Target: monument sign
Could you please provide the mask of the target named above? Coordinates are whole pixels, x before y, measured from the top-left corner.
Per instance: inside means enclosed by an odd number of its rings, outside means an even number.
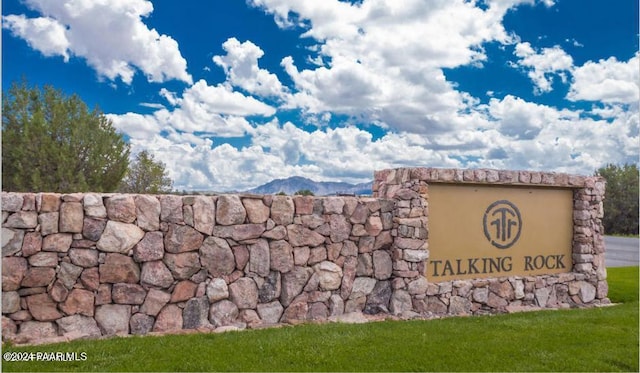
[[[528,276],[568,272],[572,270],[573,211],[573,191],[567,188],[508,186],[439,183],[429,185],[429,244],[430,256],[427,263],[426,276],[430,281],[437,282],[450,280],[510,276]]]

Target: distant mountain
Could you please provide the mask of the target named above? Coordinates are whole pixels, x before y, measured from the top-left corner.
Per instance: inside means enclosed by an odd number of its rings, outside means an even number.
[[[273,180],[265,184],[246,191],[247,193],[262,194],[275,194],[282,192],[291,195],[300,190],[311,190],[316,196],[342,194],[372,195],[372,182],[353,184],[342,182],[317,182],[307,178],[295,176],[284,179],[279,179]]]

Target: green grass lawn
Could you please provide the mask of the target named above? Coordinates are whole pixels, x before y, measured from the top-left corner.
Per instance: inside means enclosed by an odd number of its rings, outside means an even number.
[[[31,347],[4,347],[4,351],[27,351],[86,352],[87,361],[71,362],[3,362],[2,371],[630,371],[637,372],[639,355],[638,267],[609,268],[609,297],[619,305],[601,308],[535,312],[492,316],[453,318],[425,321],[389,321],[356,325],[336,324],[310,325],[214,334],[207,334],[120,338],[98,341],[75,341],[70,343]]]

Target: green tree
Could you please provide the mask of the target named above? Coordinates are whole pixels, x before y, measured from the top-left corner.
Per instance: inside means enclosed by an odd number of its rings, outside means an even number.
[[[314,194],[311,190],[307,189],[302,189],[297,191],[296,190],[295,195],[311,196],[314,196]]]
[[[607,182],[604,204],[604,210],[605,216],[603,220],[604,229],[607,234],[629,234],[638,235],[639,231],[639,171],[637,165],[633,164],[626,164],[622,166],[610,164],[605,167],[598,169],[595,174],[605,178]]]
[[[109,192],[117,188],[128,167],[129,147],[122,134],[118,133],[106,116],[96,108],[90,111],[86,105],[77,95],[67,96],[50,86],[45,86],[43,91],[37,87],[29,88],[25,81],[20,84],[14,83],[8,91],[3,94],[2,107],[2,189],[8,191],[21,191],[80,192],[84,191]]]
[[[150,194],[167,193],[171,192],[173,183],[167,174],[164,163],[155,160],[152,154],[144,150],[137,154],[135,160],[131,165],[118,191],[126,193],[143,193]]]

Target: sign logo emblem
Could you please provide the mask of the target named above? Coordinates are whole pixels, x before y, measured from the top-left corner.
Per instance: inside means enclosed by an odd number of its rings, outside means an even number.
[[[499,249],[507,249],[516,243],[520,236],[522,225],[522,220],[520,212],[516,206],[511,202],[507,200],[499,200],[489,205],[484,214],[483,221],[484,234],[488,241],[494,246]]]

